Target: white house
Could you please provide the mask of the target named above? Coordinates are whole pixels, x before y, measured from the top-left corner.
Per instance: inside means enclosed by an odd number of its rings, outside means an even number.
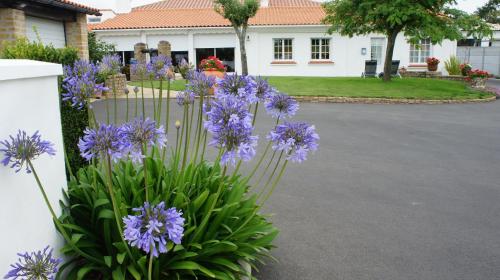
[[[351,38],[327,33],[328,26],[321,23],[324,13],[320,3],[309,0],[261,0],[261,7],[255,17],[250,20],[246,43],[250,74],[270,76],[360,76],[364,69],[365,60],[378,60],[381,72],[385,54],[386,40],[383,34],[373,34]],[[213,0],[165,0],[159,2],[134,8],[129,13],[119,14],[113,18],[91,27],[100,39],[115,44],[117,49],[122,55],[126,64],[133,56],[133,45],[140,42],[147,44],[149,48],[155,48],[160,40],[168,41],[171,45],[173,57],[178,59],[184,57],[197,66],[204,57],[216,55],[232,70],[241,71],[238,40],[229,22],[213,11]],[[415,70],[424,70],[426,57],[434,56],[443,61],[456,53],[456,42],[445,41],[440,45],[431,45],[429,41],[423,41],[420,49],[410,45],[402,35],[397,39],[394,60],[400,60],[400,65]]]

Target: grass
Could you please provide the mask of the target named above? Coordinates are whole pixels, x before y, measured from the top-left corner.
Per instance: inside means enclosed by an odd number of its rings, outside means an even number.
[[[181,91],[185,89],[185,85],[186,81],[183,79],[178,79],[180,80],[176,80],[172,81],[171,86],[171,90],[177,91]],[[141,82],[130,82],[127,84],[134,86],[141,86]],[[151,84],[150,81],[145,81],[144,84],[145,89],[146,87],[151,88]],[[154,87],[155,88],[159,88],[160,83],[158,82],[160,81],[153,81]],[[165,80],[163,83],[163,87],[165,90],[167,86]]]
[[[464,82],[433,79],[413,78],[394,79],[390,82],[386,83],[379,79],[373,78],[361,79],[363,78],[339,77],[268,77],[269,83],[275,87],[280,91],[295,96],[322,96],[383,98],[408,99],[443,100],[454,99],[471,99],[486,98],[492,96],[491,94],[470,89]],[[172,87],[175,91],[184,89],[184,80],[174,81]],[[155,82],[155,88],[159,86],[159,82]],[[130,84],[137,85],[137,81]]]

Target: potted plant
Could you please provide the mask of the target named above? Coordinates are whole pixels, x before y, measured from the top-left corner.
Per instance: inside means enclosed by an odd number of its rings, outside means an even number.
[[[428,71],[437,71],[438,67],[439,62],[440,63],[439,59],[438,59],[434,57],[430,57],[426,59]]]
[[[460,68],[462,76],[468,76],[468,72],[472,70],[472,66],[470,64],[466,63],[462,64],[460,64]]]
[[[218,78],[223,78],[226,70],[221,60],[214,56],[210,56],[207,58],[202,60],[200,64],[200,67],[207,76],[214,76]]]
[[[468,79],[470,82],[472,87],[475,88],[479,88],[484,89],[486,86],[486,81],[490,75],[487,71],[477,69],[468,72]]]

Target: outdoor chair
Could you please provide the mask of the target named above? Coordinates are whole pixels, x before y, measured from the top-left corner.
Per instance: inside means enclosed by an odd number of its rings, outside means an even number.
[[[391,63],[391,76],[393,77],[397,77],[402,78],[402,77],[399,72],[399,70],[400,60],[393,60]],[[382,78],[384,74],[382,71],[379,75],[380,78]]]
[[[365,63],[365,70],[361,75],[362,78],[371,77],[377,77],[377,72],[376,74],[377,66],[377,61],[375,60],[366,60]]]

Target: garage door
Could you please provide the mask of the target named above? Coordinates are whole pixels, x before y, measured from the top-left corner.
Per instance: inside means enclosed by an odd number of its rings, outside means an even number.
[[[60,21],[56,21],[52,20],[35,17],[27,16],[26,19],[26,34],[28,39],[32,41],[38,41],[37,33],[33,30],[33,26],[35,26],[41,40],[45,44],[52,44],[54,47],[59,48],[65,47],[65,40],[64,23]]]

